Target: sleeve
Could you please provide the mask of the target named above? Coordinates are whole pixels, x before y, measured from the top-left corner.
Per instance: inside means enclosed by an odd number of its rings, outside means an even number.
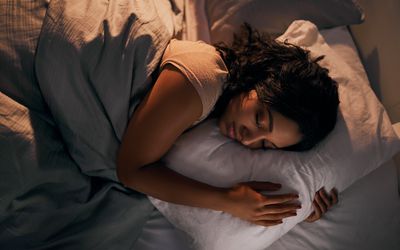
[[[164,53],[161,63],[161,69],[167,64],[172,64],[181,71],[195,88],[201,99],[203,109],[201,117],[195,124],[196,124],[206,118],[212,110],[215,104],[222,92],[223,85],[226,79],[228,72],[227,68],[221,57],[215,48],[212,46],[203,42],[180,41],[173,39],[170,43]]]

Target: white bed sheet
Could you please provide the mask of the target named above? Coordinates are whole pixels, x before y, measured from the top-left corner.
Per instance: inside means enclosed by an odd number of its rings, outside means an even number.
[[[297,250],[322,250],[326,249],[335,250],[376,250],[380,249],[389,250],[400,250],[400,198],[397,192],[397,182],[395,165],[393,161],[390,161],[385,164],[357,182],[341,194],[339,204],[323,217],[324,218],[314,223],[300,223],[284,236],[270,246],[267,250],[282,250],[286,249]]]
[[[397,192],[397,182],[395,165],[390,161],[360,180],[340,195],[340,203],[322,219],[313,224],[303,223],[299,224],[287,234],[270,246],[267,250],[300,249],[304,250],[321,249],[385,249],[390,250],[400,249],[400,202],[400,198]],[[134,249],[141,250],[151,250],[159,249],[172,250],[189,249],[188,239],[182,231],[175,229],[159,212],[155,211],[147,223]],[[356,48],[347,27],[339,27],[327,30],[321,32],[330,46],[350,65],[356,70],[362,71],[363,76],[367,77],[357,53]]]
[[[389,161],[362,179],[340,194],[340,202],[319,221],[312,223],[300,223],[288,233],[273,244],[266,250],[321,250],[325,249],[334,250],[374,250],[378,249],[393,250],[400,249],[400,205],[400,198],[397,192],[397,182],[395,165],[393,161]],[[134,250],[184,250],[189,249],[189,240],[182,231],[174,228],[156,209],[146,224]]]

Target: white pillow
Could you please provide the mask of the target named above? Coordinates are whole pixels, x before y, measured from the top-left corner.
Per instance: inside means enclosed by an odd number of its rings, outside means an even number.
[[[304,153],[277,151],[250,150],[224,137],[220,134],[215,120],[209,120],[181,136],[165,158],[167,165],[176,171],[197,180],[217,186],[229,187],[239,182],[253,180],[278,182],[284,186],[278,193],[294,191],[299,193],[302,206],[296,217],[286,218],[282,224],[267,228],[251,224],[222,212],[190,207],[168,203],[150,197],[151,201],[170,222],[180,229],[188,233],[194,240],[195,246],[200,249],[231,249],[264,249],[308,216],[312,211],[312,200],[316,191],[324,185],[328,191],[332,186],[341,191],[363,176],[375,169],[400,150],[400,141],[394,132],[387,114],[369,86],[367,79],[357,71],[353,71],[328,45],[318,31],[315,25],[307,21],[295,21],[279,39],[288,41],[309,49],[314,56],[327,55],[321,62],[322,66],[329,68],[331,76],[339,82],[340,108],[337,125],[332,133],[314,149]]]

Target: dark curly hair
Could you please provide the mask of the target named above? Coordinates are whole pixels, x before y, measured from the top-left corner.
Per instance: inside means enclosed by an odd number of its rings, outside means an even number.
[[[244,24],[240,35],[235,35],[231,47],[221,42],[214,45],[221,55],[228,69],[229,73],[224,86],[224,90],[216,105],[212,115],[217,118],[223,113],[230,100],[241,93],[255,90],[261,103],[267,107],[276,111],[297,123],[302,134],[302,140],[298,143],[283,149],[293,151],[304,151],[310,149],[324,138],[335,126],[339,101],[337,84],[328,74],[328,69],[321,67],[317,62],[323,59],[324,55],[311,59],[310,52],[286,41],[282,43],[273,39],[267,34],[263,34],[255,30],[249,24]]]

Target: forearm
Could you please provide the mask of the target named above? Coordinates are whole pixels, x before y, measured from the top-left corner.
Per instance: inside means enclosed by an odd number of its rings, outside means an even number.
[[[128,171],[119,174],[120,179],[127,186],[133,189],[151,196],[168,202],[196,207],[207,208],[220,211],[224,211],[224,196],[227,189],[219,188],[205,184],[186,177],[165,167],[162,163],[155,163],[136,170]]]

